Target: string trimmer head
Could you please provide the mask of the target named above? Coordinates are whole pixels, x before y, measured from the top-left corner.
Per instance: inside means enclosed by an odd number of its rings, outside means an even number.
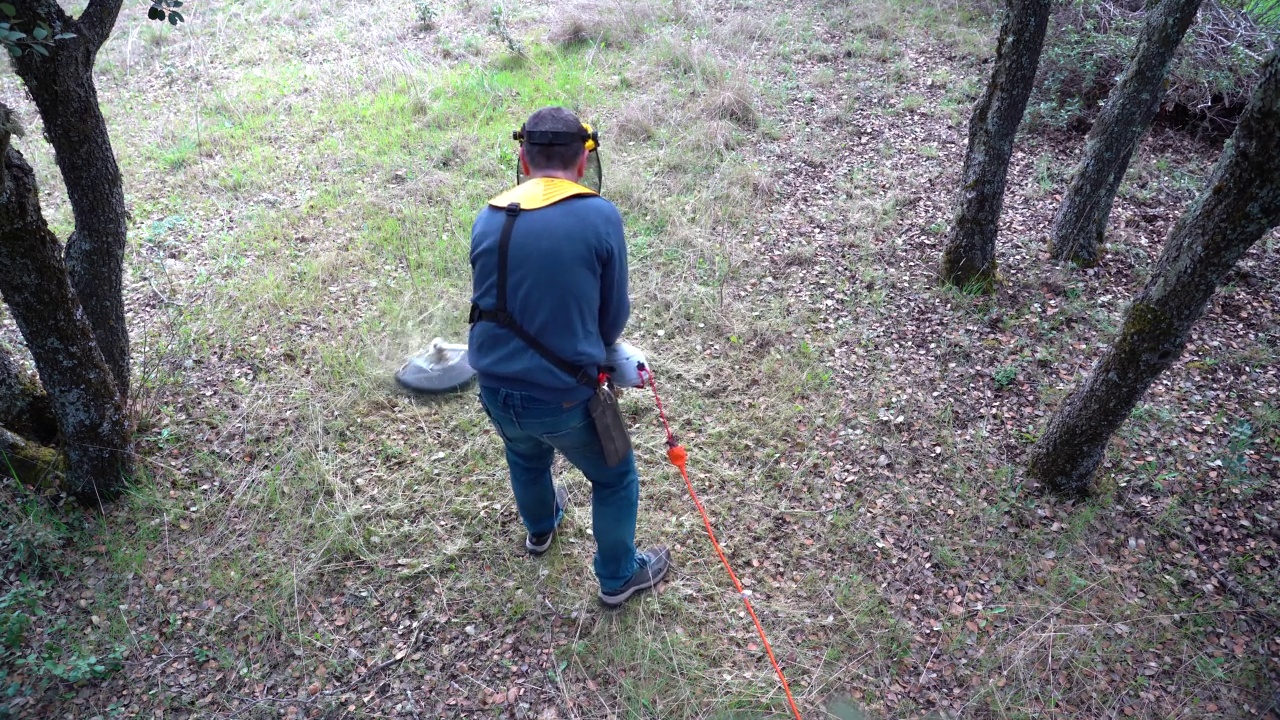
[[[402,366],[395,376],[398,383],[405,388],[415,392],[427,394],[440,394],[460,391],[470,384],[477,374],[469,364],[467,357],[467,345],[446,343],[440,338],[434,338],[424,353],[412,358]]]

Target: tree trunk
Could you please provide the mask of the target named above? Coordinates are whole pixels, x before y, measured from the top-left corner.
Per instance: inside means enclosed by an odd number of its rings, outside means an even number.
[[[1176,49],[1194,18],[1203,0],[1159,0],[1154,7],[1149,7],[1134,55],[1089,132],[1081,161],[1055,218],[1050,237],[1050,250],[1056,261],[1070,260],[1087,267],[1097,263],[1113,201],[1139,140],[1148,128],[1158,110],[1164,90],[1164,81]]]
[[[68,18],[54,0],[12,0],[20,19],[40,19],[77,36],[55,42],[47,58],[31,51],[11,61],[35,102],[44,126],[44,134],[53,148],[73,212],[75,227],[66,244],[65,261],[70,279],[121,395],[127,398],[130,390],[130,343],[122,295],[123,260],[126,247],[127,219],[120,172],[111,145],[108,131],[98,101],[92,73],[97,51],[108,35],[119,12],[123,0],[91,0],[77,22]]]
[[[42,216],[34,173],[18,151],[9,146],[9,131],[0,129],[0,150],[3,154],[3,191],[0,195],[0,291],[28,345],[43,382],[53,400],[53,407],[64,437],[64,450],[67,460],[69,490],[83,502],[111,498],[130,469],[130,434],[123,400],[116,388],[115,380],[96,344],[87,316],[69,282],[60,245]],[[0,114],[8,115],[8,109],[0,106]]]
[[[53,441],[57,434],[57,426],[50,399],[40,388],[37,381],[19,367],[4,344],[0,341],[0,426],[39,442],[47,444]]]
[[[24,485],[37,488],[54,488],[58,486],[65,472],[65,459],[57,450],[30,441],[0,426],[0,476],[12,477]]]
[[[970,119],[968,143],[957,207],[942,263],[942,277],[946,283],[963,287],[975,282],[988,287],[996,276],[995,245],[1005,189],[1008,165],[1017,131],[1033,86],[1051,9],[1051,0],[1010,0],[1001,26],[994,64],[987,88]]]
[[[1151,277],[1129,307],[1119,335],[1086,380],[1065,400],[1028,456],[1028,474],[1060,492],[1077,495],[1086,493],[1109,439],[1156,377],[1180,356],[1190,330],[1222,278],[1258,239],[1280,221],[1280,52],[1274,49],[1262,68],[1254,94],[1204,190],[1173,229]]]

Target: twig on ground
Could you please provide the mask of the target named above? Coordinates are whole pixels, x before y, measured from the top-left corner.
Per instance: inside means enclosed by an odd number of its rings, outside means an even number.
[[[185,307],[187,304],[175,300],[163,294],[156,286],[154,282],[154,278],[148,278],[148,283],[151,288],[160,299],[162,302],[179,307]]]

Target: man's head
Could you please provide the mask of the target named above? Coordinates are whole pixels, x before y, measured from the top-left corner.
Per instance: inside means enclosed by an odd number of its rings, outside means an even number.
[[[522,169],[526,175],[533,177],[543,176],[560,177],[576,181],[585,173],[587,158],[585,139],[567,144],[542,144],[525,139],[520,150]],[[545,107],[534,112],[527,120],[524,127],[526,135],[542,132],[568,133],[576,136],[583,132],[582,123],[573,113],[561,107]]]

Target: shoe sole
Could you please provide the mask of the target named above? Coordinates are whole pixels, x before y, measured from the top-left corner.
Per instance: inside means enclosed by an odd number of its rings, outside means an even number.
[[[664,579],[670,570],[670,564],[667,564],[660,575],[652,579],[648,583],[631,587],[622,593],[615,595],[607,595],[602,592],[598,593],[598,597],[603,604],[611,608],[615,608],[621,606],[634,595],[638,592],[651,588],[656,585]]]

